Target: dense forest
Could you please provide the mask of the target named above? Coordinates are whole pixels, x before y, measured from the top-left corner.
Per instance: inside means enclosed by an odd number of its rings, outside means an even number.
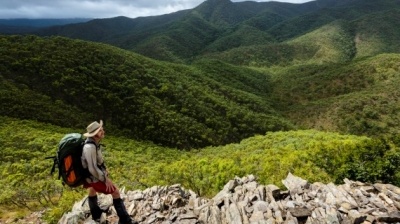
[[[102,118],[109,126],[120,131],[125,135],[183,149],[197,148],[209,145],[219,145],[237,141],[255,134],[262,134],[268,131],[288,130],[292,128],[291,124],[272,108],[268,95],[271,88],[266,76],[259,72],[249,69],[218,62],[200,61],[194,66],[187,66],[155,61],[133,53],[110,46],[58,37],[45,39],[33,36],[3,36],[0,40],[3,49],[0,53],[3,59],[0,65],[2,70],[1,95],[2,115],[31,119],[64,126],[77,127],[83,122],[87,123],[94,117]]]
[[[44,158],[55,154],[58,142],[64,134],[72,132],[84,133],[87,123],[102,119],[107,129],[103,151],[114,182],[129,189],[141,189],[157,185],[168,185],[178,183],[204,197],[211,197],[219,191],[227,181],[237,176],[255,174],[261,184],[274,184],[283,188],[281,181],[290,172],[310,181],[341,183],[344,178],[366,182],[382,182],[400,185],[399,91],[400,75],[399,14],[399,1],[319,0],[303,4],[240,2],[207,0],[196,8],[161,16],[131,19],[123,17],[96,20],[54,27],[31,27],[25,30],[21,27],[12,35],[0,35],[0,169],[2,176],[0,183],[0,220],[17,220],[30,212],[45,210],[44,219],[54,224],[74,203],[85,195],[84,189],[70,189],[63,186],[56,176],[50,176],[52,161]]]

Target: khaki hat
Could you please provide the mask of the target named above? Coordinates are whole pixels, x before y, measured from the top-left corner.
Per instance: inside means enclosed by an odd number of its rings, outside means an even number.
[[[103,125],[103,121],[101,119],[99,124],[97,121],[93,122],[87,126],[87,133],[82,134],[86,137],[92,137],[96,135],[100,130]]]

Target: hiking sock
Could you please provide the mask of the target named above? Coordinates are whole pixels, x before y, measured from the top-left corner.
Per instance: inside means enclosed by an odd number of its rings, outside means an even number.
[[[98,204],[98,199],[97,195],[95,196],[89,196],[88,198],[89,206],[93,221],[94,220],[98,220],[100,219],[102,214],[102,210],[100,208]]]
[[[124,204],[122,199],[120,198],[116,198],[118,199],[113,199],[113,204],[119,218],[119,223],[125,224],[126,223],[133,223],[131,218],[128,213],[127,214],[126,208]]]

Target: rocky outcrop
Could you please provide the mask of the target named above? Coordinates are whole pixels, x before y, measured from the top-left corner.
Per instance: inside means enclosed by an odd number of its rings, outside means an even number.
[[[389,184],[367,184],[346,179],[342,185],[311,183],[289,173],[286,179],[282,181],[287,189],[283,190],[274,185],[262,185],[258,183],[255,177],[251,175],[241,178],[236,178],[228,182],[220,192],[211,199],[200,197],[190,190],[184,189],[181,185],[165,186],[155,186],[142,191],[137,190],[125,192],[121,190],[128,211],[134,219],[140,223],[153,224],[185,223],[232,224],[256,224],[283,223],[287,224],[310,223],[400,223],[400,188]],[[85,199],[74,205],[72,211],[64,215],[59,223],[63,224],[70,223],[92,223],[87,203]],[[112,205],[112,196],[100,195],[101,208],[109,208],[108,214],[103,214],[102,220],[111,223],[118,223],[118,218]]]

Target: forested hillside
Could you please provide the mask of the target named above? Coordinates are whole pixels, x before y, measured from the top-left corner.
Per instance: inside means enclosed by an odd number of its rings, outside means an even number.
[[[313,65],[280,70],[275,72],[276,79],[273,83],[274,89],[272,95],[276,98],[277,106],[288,118],[299,126],[324,130],[379,137],[398,136],[399,132],[400,112],[400,92],[399,88],[400,80],[400,54],[382,54],[377,56],[361,60],[340,64]]]
[[[152,141],[163,145],[182,149],[199,148],[210,145],[221,145],[238,141],[256,134],[263,134],[268,131],[291,130],[301,127],[352,134],[374,136],[395,136],[399,131],[398,123],[399,117],[398,110],[399,54],[382,54],[374,57],[348,61],[352,47],[332,41],[314,41],[325,48],[318,52],[331,58],[348,58],[341,63],[324,62],[323,56],[301,63],[300,59],[295,66],[252,69],[230,65],[220,61],[207,59],[198,60],[190,66],[155,61],[133,53],[107,45],[68,39],[60,37],[42,38],[31,36],[3,36],[0,40],[3,47],[0,53],[3,59],[0,65],[2,69],[1,80],[1,115],[47,122],[67,127],[76,127],[95,118],[103,119],[111,129],[119,132],[125,136]],[[341,32],[327,32],[338,28],[333,26],[323,32],[315,31],[333,37]],[[312,35],[297,41],[313,41]],[[333,51],[344,49],[341,53]],[[285,64],[283,57],[281,63]]]
[[[0,40],[1,72],[1,108],[0,115],[29,119],[70,127],[76,127],[95,119],[103,119],[110,128],[124,135],[138,139],[148,140],[168,146],[186,149],[237,142],[244,138],[269,131],[288,130],[294,127],[273,109],[270,100],[271,86],[267,76],[260,72],[219,62],[201,61],[191,67],[182,65],[158,62],[130,52],[102,44],[93,43],[59,37],[43,38],[32,36],[2,36]]]

